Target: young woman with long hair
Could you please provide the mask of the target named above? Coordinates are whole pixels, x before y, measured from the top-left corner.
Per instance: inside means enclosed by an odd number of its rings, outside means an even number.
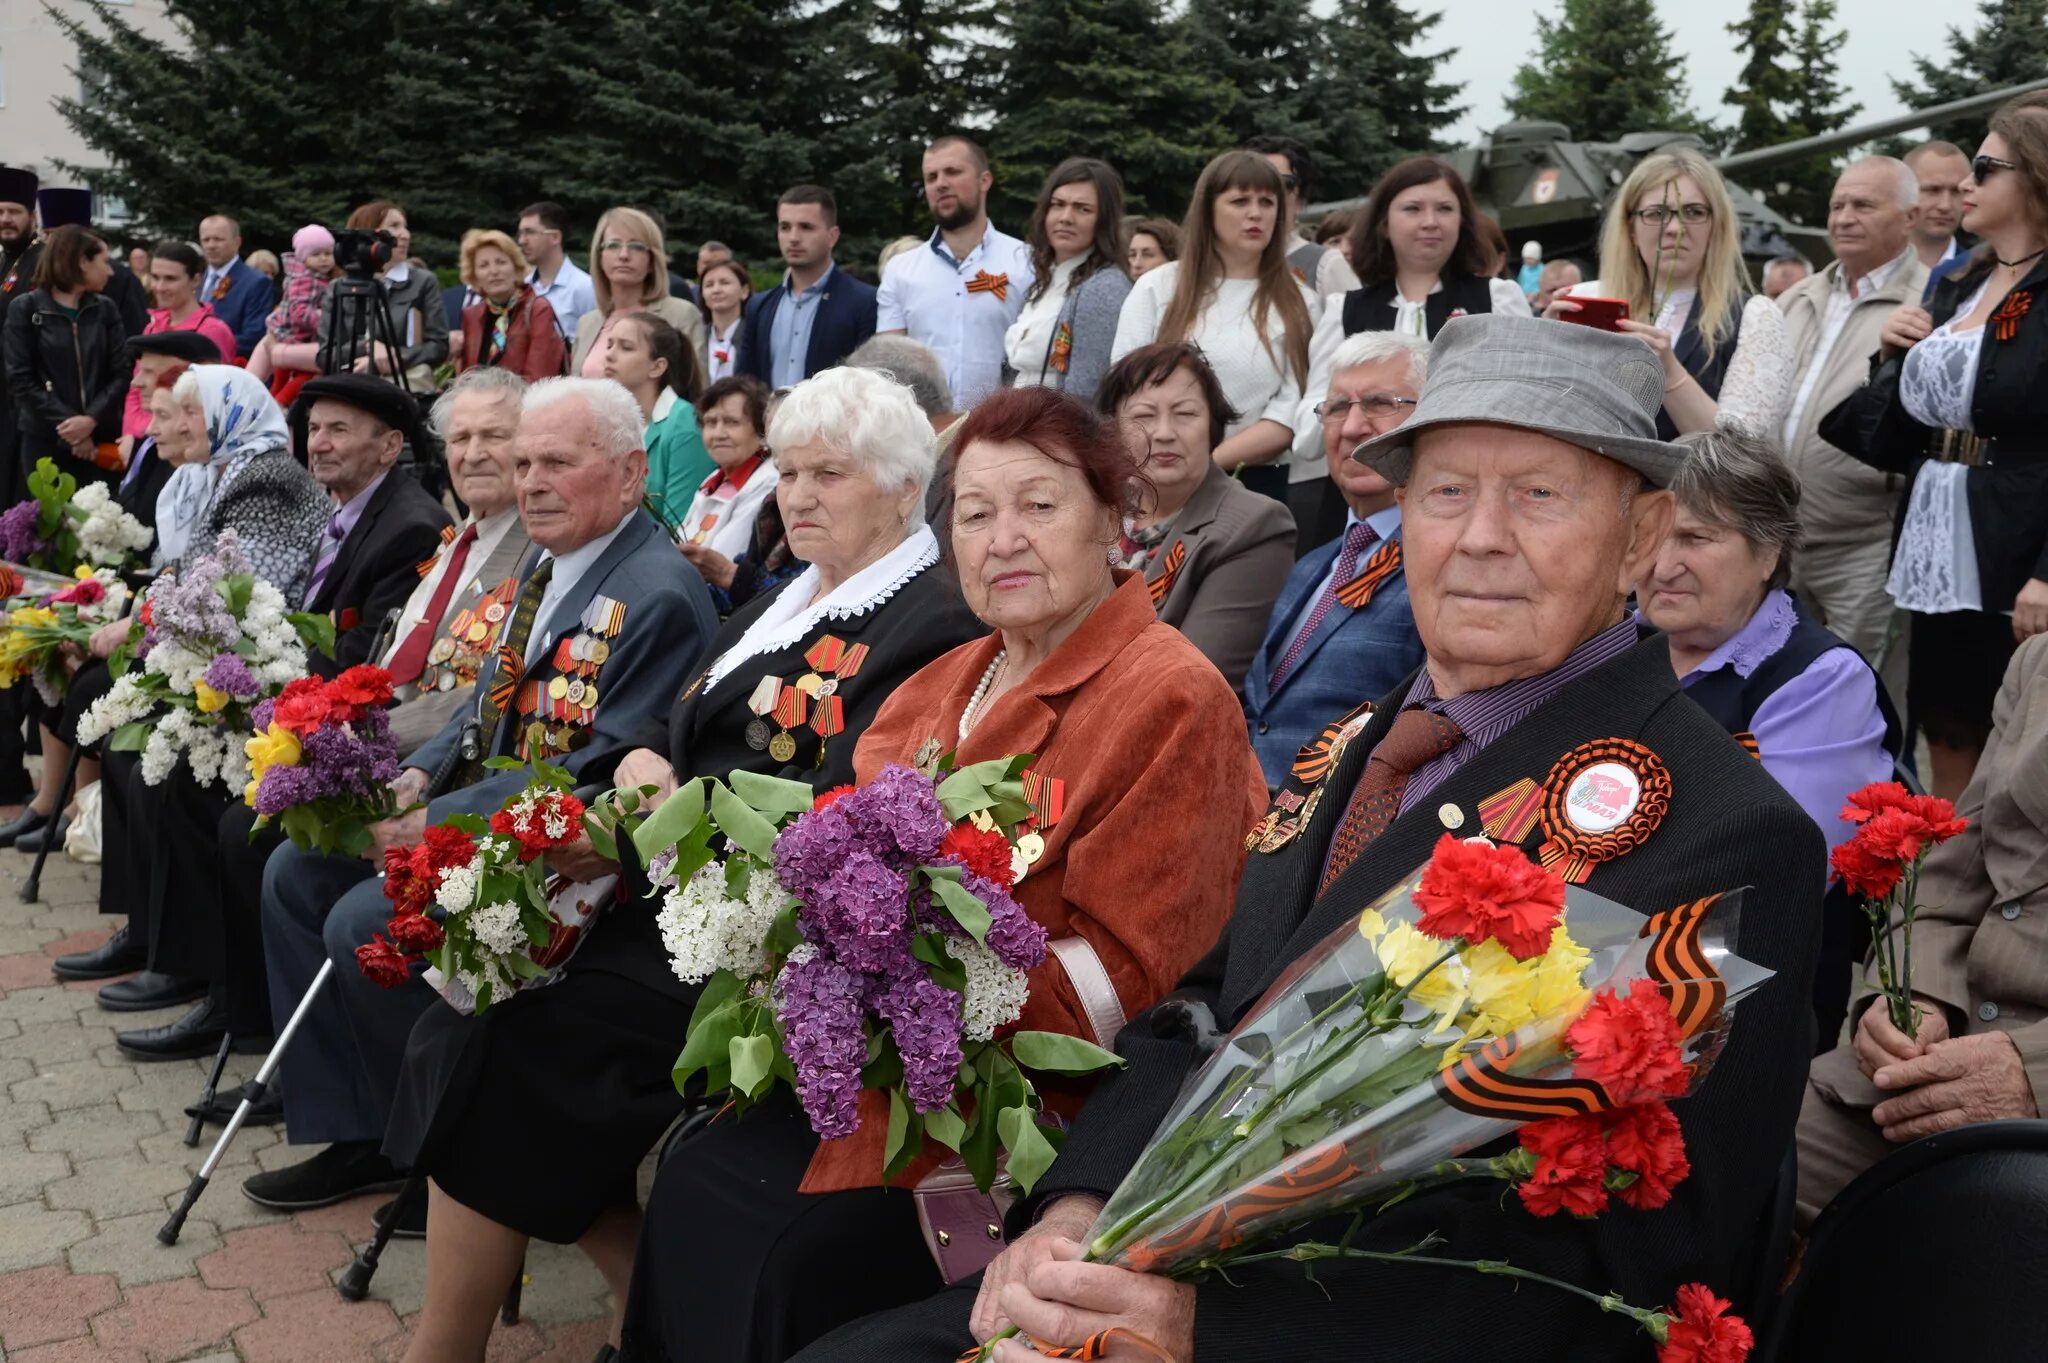
[[[1124,209],[1121,179],[1109,164],[1093,158],[1074,157],[1061,162],[1045,179],[1025,237],[1032,253],[1034,279],[1018,317],[1005,334],[1005,364],[1016,386],[1049,385],[1089,403],[1108,368],[1123,304],[1132,289],[1119,232]]]

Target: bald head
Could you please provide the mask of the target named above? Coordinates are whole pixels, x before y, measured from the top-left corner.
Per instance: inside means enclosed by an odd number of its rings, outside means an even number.
[[[1918,214],[1919,183],[1911,168],[1894,157],[1866,157],[1851,163],[1838,178],[1831,197],[1827,227],[1831,245],[1851,278],[1859,278],[1899,256],[1907,248]]]
[[[199,243],[201,251],[209,267],[217,269],[226,266],[239,257],[242,244],[241,232],[237,221],[224,215],[212,215],[203,220],[199,229]]]

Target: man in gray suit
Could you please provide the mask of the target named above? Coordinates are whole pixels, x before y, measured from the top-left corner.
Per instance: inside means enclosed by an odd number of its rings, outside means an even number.
[[[274,1019],[280,1031],[326,959],[337,967],[326,991],[302,1021],[281,1065],[289,1140],[328,1146],[309,1161],[248,1179],[244,1192],[260,1205],[288,1209],[318,1206],[401,1183],[379,1148],[408,1035],[416,1018],[437,996],[417,979],[398,990],[382,990],[361,976],[353,952],[387,922],[390,910],[374,872],[386,847],[418,842],[426,825],[458,813],[489,815],[527,784],[528,773],[484,768],[491,756],[550,761],[577,775],[591,756],[615,749],[674,700],[718,626],[707,591],[697,574],[682,572],[662,526],[640,509],[647,471],[642,415],[627,391],[610,381],[562,377],[528,389],[516,442],[516,486],[523,525],[542,552],[507,612],[497,654],[477,679],[474,702],[408,758],[394,789],[402,806],[430,796],[426,809],[381,824],[369,860],[324,856],[284,845],[265,868],[263,926]],[[544,699],[557,675],[597,685],[598,704],[560,713]],[[502,710],[494,697],[500,668],[517,665],[518,675]]]

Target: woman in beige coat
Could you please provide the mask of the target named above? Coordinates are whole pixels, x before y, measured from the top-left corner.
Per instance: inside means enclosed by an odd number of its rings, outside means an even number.
[[[570,370],[584,377],[603,377],[605,341],[617,320],[640,310],[654,313],[682,333],[692,348],[701,351],[705,333],[705,319],[694,303],[670,296],[663,231],[647,213],[623,205],[607,211],[599,221],[592,243],[589,269],[597,307],[579,318]]]

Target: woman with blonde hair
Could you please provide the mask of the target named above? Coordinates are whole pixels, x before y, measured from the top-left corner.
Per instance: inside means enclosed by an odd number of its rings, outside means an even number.
[[[588,378],[604,377],[605,341],[618,320],[640,311],[652,312],[680,332],[693,350],[702,353],[706,330],[703,313],[687,301],[670,296],[664,237],[660,226],[647,212],[622,205],[607,211],[599,220],[591,249],[590,270],[596,307],[579,318],[570,371]]]
[[[457,372],[481,366],[506,368],[529,382],[566,373],[567,358],[558,320],[550,304],[527,281],[531,266],[513,238],[496,229],[472,229],[461,238],[459,276],[476,298],[462,312],[460,347],[455,357]]]
[[[1272,464],[1291,448],[1295,413],[1307,374],[1314,298],[1287,265],[1290,243],[1285,228],[1286,192],[1278,171],[1263,155],[1235,150],[1215,157],[1199,177],[1183,227],[1184,248],[1180,258],[1153,269],[1136,282],[1121,311],[1111,361],[1153,342],[1194,344],[1211,366],[1237,416],[1209,457],[1226,472]],[[1286,472],[1277,468],[1244,479],[1248,487],[1284,498]]]
[[[1601,238],[1600,278],[1577,285],[1551,302],[1543,315],[1559,319],[1581,310],[1574,297],[1618,298],[1628,302],[1628,315],[1617,328],[1647,342],[1665,365],[1666,395],[1658,426],[1661,439],[1721,429],[1757,438],[1776,437],[1791,396],[1791,344],[1783,317],[1771,300],[1753,290],[1740,250],[1740,226],[1723,178],[1697,149],[1682,146],[1645,157],[1628,177],[1611,204]]]

